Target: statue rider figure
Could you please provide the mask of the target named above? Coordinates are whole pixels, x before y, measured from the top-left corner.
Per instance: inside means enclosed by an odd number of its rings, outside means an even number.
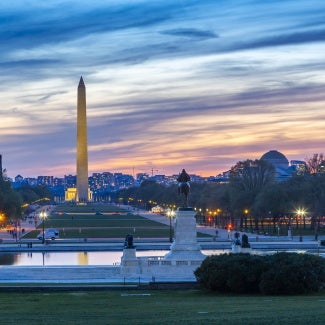
[[[178,187],[178,191],[179,195],[181,193],[181,189],[182,185],[187,185],[189,189],[190,185],[189,183],[190,179],[190,177],[186,172],[184,168],[181,173],[179,175],[177,179],[178,183],[179,181]]]
[[[189,181],[190,181],[190,177],[186,172],[184,168],[177,179],[178,183],[178,194],[180,195],[184,194],[183,207],[188,207],[188,198],[190,190],[190,186]]]

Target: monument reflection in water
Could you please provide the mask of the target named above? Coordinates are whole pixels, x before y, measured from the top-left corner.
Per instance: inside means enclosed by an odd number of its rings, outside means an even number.
[[[105,252],[44,252],[46,253],[38,252],[6,253],[0,254],[0,266],[52,266],[59,265],[63,266],[82,265],[116,265],[120,264],[122,252],[116,251],[107,251]],[[168,253],[170,251],[164,250],[159,250],[155,251],[138,251],[137,256],[152,256],[152,259],[159,259]],[[219,254],[230,252],[230,248],[229,250],[205,250],[201,251],[206,255]]]
[[[106,252],[33,252],[11,253],[4,253],[0,254],[0,265],[25,266],[36,266],[67,265],[115,265],[119,264],[122,255],[122,251],[108,251]],[[157,258],[167,253],[169,251],[143,251],[138,253],[141,255],[146,255],[157,256]]]

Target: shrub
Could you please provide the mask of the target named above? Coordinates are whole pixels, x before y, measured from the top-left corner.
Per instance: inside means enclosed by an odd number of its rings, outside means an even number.
[[[260,289],[263,294],[300,294],[313,292],[317,292],[322,287],[322,283],[325,282],[325,260],[321,257],[308,254],[286,253],[277,253],[279,254],[272,255],[268,257],[268,270],[262,274],[260,285]]]
[[[259,291],[260,276],[265,267],[265,264],[261,256],[246,254],[225,254],[221,255],[215,255],[207,257],[203,262],[199,268],[194,272],[198,282],[201,286],[210,290],[223,292],[246,293],[255,293]]]
[[[194,273],[200,286],[213,291],[237,293],[256,293],[260,292],[264,294],[296,294],[314,292],[319,290],[325,281],[325,260],[320,257],[307,254],[285,253],[278,253],[278,254],[262,256],[243,254],[227,254],[210,256],[205,259],[200,266]]]

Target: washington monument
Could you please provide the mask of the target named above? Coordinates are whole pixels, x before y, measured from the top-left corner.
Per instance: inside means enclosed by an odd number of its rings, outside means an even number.
[[[86,105],[86,90],[84,82],[81,76],[78,87],[77,104],[77,167],[77,198],[76,196],[77,202],[85,203],[88,202],[89,197],[88,192],[88,160],[87,137],[87,128]]]

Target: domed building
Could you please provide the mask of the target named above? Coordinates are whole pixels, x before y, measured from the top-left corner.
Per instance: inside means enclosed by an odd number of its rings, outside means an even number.
[[[261,156],[260,160],[264,160],[267,161],[273,165],[275,169],[277,176],[276,175],[277,180],[283,180],[288,178],[291,177],[291,172],[289,168],[289,162],[287,158],[280,152],[276,150],[271,150]]]
[[[259,159],[264,160],[265,160],[269,162],[277,168],[286,169],[289,167],[289,162],[287,158],[280,152],[276,150],[271,150],[266,153]]]

